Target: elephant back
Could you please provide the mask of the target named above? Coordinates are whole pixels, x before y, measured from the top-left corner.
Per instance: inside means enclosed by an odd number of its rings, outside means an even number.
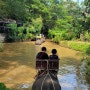
[[[59,83],[58,78],[51,73],[48,72],[48,73],[44,75],[41,77],[36,78],[35,82],[33,83],[32,90],[61,90],[61,87]]]

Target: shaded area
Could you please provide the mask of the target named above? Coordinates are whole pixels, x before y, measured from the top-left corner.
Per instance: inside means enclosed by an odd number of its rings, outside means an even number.
[[[6,67],[7,68],[9,68],[10,64],[9,66],[10,62],[12,62],[10,63],[14,62],[20,65],[25,65],[32,66],[33,67],[35,59],[36,51],[35,50],[35,46],[34,48],[33,44],[26,43],[28,44],[22,43],[11,43],[13,44],[8,43],[6,44],[5,44],[4,48],[4,52],[0,54],[0,60],[3,64],[3,67],[0,68],[4,68]],[[5,65],[5,67],[4,67],[4,63]],[[6,65],[7,63],[7,66]]]

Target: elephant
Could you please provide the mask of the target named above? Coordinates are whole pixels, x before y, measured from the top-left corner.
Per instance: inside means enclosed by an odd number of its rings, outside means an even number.
[[[32,86],[32,90],[61,90],[61,87],[58,80],[57,76],[56,76],[52,73],[51,72],[47,72],[47,73],[39,77],[39,76],[36,78]]]
[[[39,39],[37,39],[35,43],[37,45],[41,45],[42,43],[43,42]]]

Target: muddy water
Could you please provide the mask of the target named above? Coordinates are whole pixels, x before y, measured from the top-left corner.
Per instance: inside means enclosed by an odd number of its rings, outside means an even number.
[[[35,45],[35,43],[33,42],[15,43],[8,43],[4,45],[4,52],[2,53],[0,53],[0,82],[3,82],[8,86],[6,87],[15,88],[15,90],[30,90],[29,88],[32,84],[34,80],[34,76],[36,75],[35,64],[35,57],[38,51],[40,51],[40,50],[42,46],[46,46],[47,48],[47,52],[50,56],[51,52],[52,47],[53,48],[56,48],[58,52],[57,53],[60,58],[60,65],[58,75],[58,79],[62,88],[62,90],[90,90],[89,86],[90,82],[87,82],[86,77],[83,71],[84,71],[83,64],[81,62],[82,54],[80,52],[76,51],[66,48],[60,46],[53,43],[54,42],[47,41],[41,45]]]

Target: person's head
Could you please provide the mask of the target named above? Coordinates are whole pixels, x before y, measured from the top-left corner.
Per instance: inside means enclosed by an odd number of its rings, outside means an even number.
[[[56,54],[57,52],[57,50],[56,49],[52,49],[52,54]]]
[[[42,47],[42,49],[41,50],[46,52],[46,47]]]

